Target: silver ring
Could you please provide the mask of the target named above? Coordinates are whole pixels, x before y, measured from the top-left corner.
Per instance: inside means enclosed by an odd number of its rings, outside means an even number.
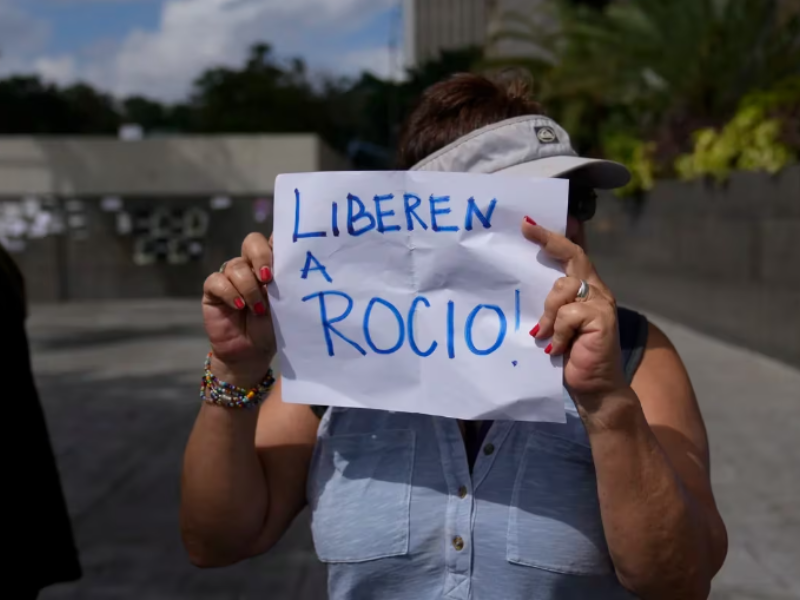
[[[581,280],[581,285],[577,293],[576,301],[582,301],[587,299],[589,295],[590,290],[590,286],[585,280]]]
[[[228,263],[228,261],[224,261],[226,262],[223,262],[219,270],[219,273],[224,273],[224,271]]]

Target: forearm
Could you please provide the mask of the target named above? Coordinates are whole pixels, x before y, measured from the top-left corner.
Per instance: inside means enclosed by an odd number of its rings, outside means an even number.
[[[713,569],[710,553],[710,537],[708,521],[704,507],[687,492],[647,423],[637,397],[631,389],[586,403],[596,410],[580,410],[589,434],[596,469],[599,500],[604,528],[610,552],[621,583],[644,599],[676,598],[706,598]]]
[[[181,526],[184,542],[192,561],[199,566],[221,566],[235,562],[245,557],[260,535],[265,523],[268,507],[268,492],[266,478],[256,450],[255,439],[258,410],[232,409],[203,404],[188,443],[184,459],[182,483]]]

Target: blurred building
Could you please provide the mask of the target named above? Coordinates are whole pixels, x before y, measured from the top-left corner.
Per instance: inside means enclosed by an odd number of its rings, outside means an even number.
[[[442,50],[457,49],[477,45],[483,45],[486,39],[489,16],[498,0],[404,0],[405,48],[407,66],[412,67],[437,58]]]
[[[110,138],[54,138],[22,137],[0,138],[0,242],[12,252],[26,276],[30,301],[46,301],[199,295],[204,278],[225,260],[239,253],[242,240],[249,231],[271,232],[274,185],[278,173],[348,169],[348,164],[314,135],[265,135],[261,136],[226,136],[169,137],[127,141]]]
[[[496,0],[487,25],[487,34],[488,38],[501,31],[508,31],[517,30],[526,35],[532,34],[529,22],[535,26],[548,29],[556,23],[551,9],[545,5],[552,4],[552,0]],[[489,45],[486,49],[488,56],[502,57],[529,56],[540,52],[537,47],[527,41],[523,41],[516,39],[500,39]],[[522,23],[515,15],[523,15],[527,21]]]
[[[514,23],[503,20],[510,13],[521,13],[546,27],[553,18],[546,6],[552,0],[404,0],[405,42],[406,63],[410,68],[438,57],[442,50],[450,50],[473,46],[485,46],[491,35],[502,29],[507,29]],[[507,56],[526,54],[537,51],[531,44],[505,39],[491,48],[493,54]],[[570,0],[576,4],[584,4],[600,8],[608,4],[609,0]]]

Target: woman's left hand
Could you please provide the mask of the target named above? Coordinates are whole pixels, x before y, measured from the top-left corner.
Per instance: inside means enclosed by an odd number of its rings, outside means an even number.
[[[547,297],[544,312],[538,324],[530,333],[538,340],[553,339],[545,351],[554,356],[565,355],[564,374],[565,385],[577,403],[581,404],[628,387],[623,373],[615,298],[599,277],[593,265],[582,248],[563,236],[545,229],[526,218],[522,227],[524,236],[541,247],[550,256],[563,264],[566,276],[557,280]],[[576,299],[583,279],[589,286],[588,296],[583,300]]]

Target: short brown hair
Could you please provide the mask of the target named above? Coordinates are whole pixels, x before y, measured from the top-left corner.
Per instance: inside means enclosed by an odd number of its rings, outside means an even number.
[[[428,156],[463,136],[483,127],[511,118],[534,114],[542,114],[542,107],[531,97],[529,82],[521,77],[500,77],[492,78],[470,73],[460,73],[430,87],[423,94],[418,104],[406,121],[400,139],[396,168],[403,170],[409,169]]]

